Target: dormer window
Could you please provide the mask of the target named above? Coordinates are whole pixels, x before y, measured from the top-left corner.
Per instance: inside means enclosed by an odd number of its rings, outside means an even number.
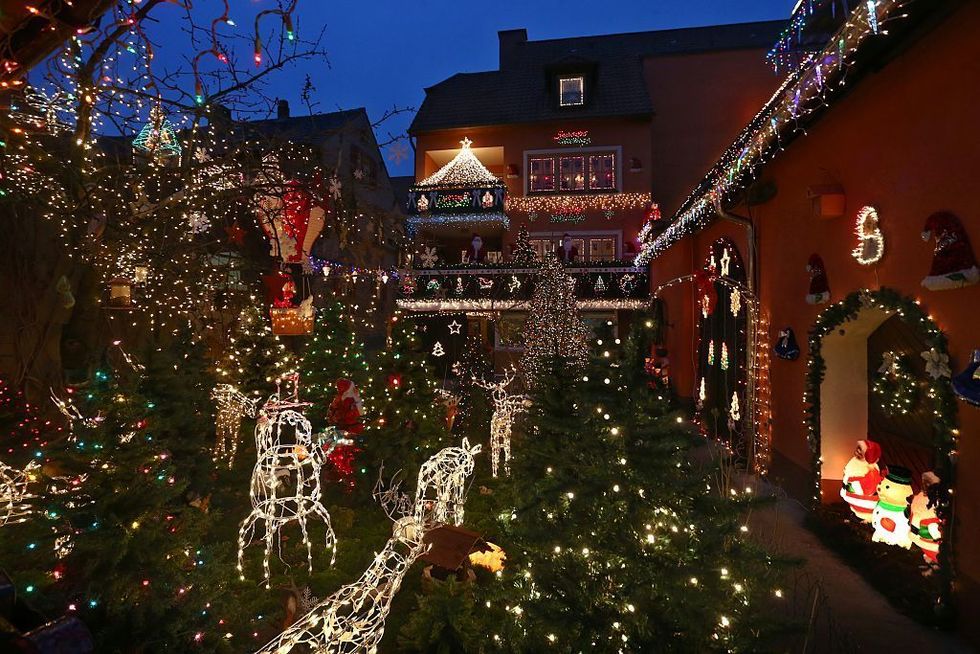
[[[584,76],[578,76],[559,77],[559,98],[560,106],[575,106],[584,104]]]

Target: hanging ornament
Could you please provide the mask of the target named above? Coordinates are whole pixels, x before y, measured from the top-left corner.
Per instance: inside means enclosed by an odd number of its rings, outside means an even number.
[[[741,420],[740,405],[737,392],[733,391],[729,409],[729,413],[730,429]]]
[[[959,219],[949,212],[939,212],[931,215],[927,220],[921,236],[925,242],[935,237],[935,247],[929,275],[922,280],[922,285],[930,290],[947,290],[980,283],[980,272],[968,236]]]
[[[974,351],[970,362],[966,369],[952,378],[952,386],[955,393],[959,398],[976,407],[980,407],[980,348]]]
[[[340,200],[342,196],[342,185],[341,181],[335,173],[329,180],[329,192],[334,200]]]
[[[721,256],[720,261],[721,267],[720,272],[720,276],[725,277],[730,277],[730,269],[731,257],[729,251],[727,247],[725,247]]]
[[[434,268],[438,261],[438,256],[436,247],[424,247],[422,252],[418,258],[420,268]]]
[[[461,335],[462,324],[454,319],[448,326],[449,331],[450,335]]]
[[[492,289],[493,285],[493,279],[485,277],[479,277],[478,280],[480,290],[488,290]]]
[[[879,226],[879,219],[876,209],[871,206],[865,206],[858,212],[855,229],[858,240],[858,246],[852,251],[852,255],[861,265],[870,265],[876,263],[882,258],[884,249],[884,239]]]
[[[729,353],[727,343],[723,343],[721,352],[720,361],[720,366],[723,371],[727,371],[729,367]]]
[[[700,381],[698,396],[698,409],[700,410],[703,406],[706,400],[706,384],[705,379],[703,376]]]
[[[637,276],[631,273],[626,273],[619,278],[619,285],[620,289],[624,295],[631,295],[637,286]]]
[[[174,157],[180,157],[182,149],[176,136],[176,132],[171,122],[166,117],[161,107],[157,104],[151,108],[148,122],[134,139],[133,144],[133,149],[149,154],[159,161]]]
[[[787,360],[795,360],[799,357],[800,349],[797,343],[793,329],[789,327],[787,327],[780,331],[774,349],[775,354],[780,358]]]
[[[695,273],[694,278],[699,304],[703,318],[706,318],[713,313],[715,305],[717,301],[717,292],[714,281],[714,276],[706,271],[699,271]]]
[[[707,362],[709,366],[714,365],[715,361],[715,345],[713,340],[709,340],[709,344],[707,356]]]
[[[521,283],[516,275],[512,275],[508,287],[508,293],[512,294],[516,293],[521,287]]]
[[[602,276],[598,275],[595,282],[594,286],[594,290],[597,294],[601,294],[605,292],[607,288]]]
[[[441,357],[445,355],[445,351],[443,345],[437,341],[434,346],[432,351],[432,355],[436,357]]]
[[[741,294],[738,288],[733,288],[730,294],[730,309],[732,316],[737,317],[741,308]]]
[[[457,296],[461,296],[464,292],[464,287],[463,280],[461,276],[457,276],[456,281],[454,292]]]
[[[809,291],[806,297],[806,303],[813,305],[826,303],[830,298],[829,285],[824,264],[821,257],[817,254],[811,254],[807,264],[806,269],[810,276]]]

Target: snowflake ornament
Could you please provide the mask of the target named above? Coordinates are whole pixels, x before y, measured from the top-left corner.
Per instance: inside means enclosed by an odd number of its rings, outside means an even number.
[[[342,185],[341,181],[337,175],[335,175],[330,178],[329,185],[328,189],[330,194],[335,200],[340,200],[342,193]]]
[[[424,247],[422,253],[419,257],[420,266],[424,268],[432,268],[436,266],[438,259],[436,248],[434,247]]]
[[[408,147],[403,142],[399,141],[391,145],[388,149],[387,158],[395,164],[399,164],[407,159],[409,155]]]

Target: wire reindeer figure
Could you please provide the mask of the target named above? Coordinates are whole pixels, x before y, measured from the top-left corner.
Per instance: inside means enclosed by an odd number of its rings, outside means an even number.
[[[523,395],[508,395],[506,388],[516,377],[516,371],[512,370],[506,373],[502,381],[495,383],[474,380],[475,385],[490,391],[494,407],[490,425],[491,465],[493,477],[497,477],[501,458],[503,460],[504,474],[510,476],[511,441],[512,425],[517,413],[524,410],[528,403],[527,397]]]
[[[380,482],[375,488],[375,495],[391,518],[404,512],[394,523],[392,537],[357,581],[342,587],[261,649],[255,654],[286,654],[295,650],[323,654],[369,654],[375,652],[384,634],[385,622],[393,599],[412,564],[427,551],[428,545],[424,541],[425,533],[444,522],[440,516],[461,520],[469,478],[474,470],[474,457],[481,449],[480,445],[471,447],[465,438],[461,447],[447,447],[429,459],[420,469],[414,505],[410,507],[402,501],[397,473],[390,488],[383,491]]]
[[[0,527],[13,523],[20,523],[25,522],[33,511],[28,501],[36,497],[27,490],[29,482],[34,481],[36,472],[40,466],[36,461],[32,461],[22,470],[11,467],[0,461]]]
[[[237,453],[242,417],[256,418],[258,412],[257,401],[248,397],[229,384],[219,384],[212,390],[211,397],[216,403],[216,440],[213,452],[213,461],[226,460],[229,469],[233,467],[235,457]]]
[[[308,567],[312,573],[312,546],[307,529],[307,518],[320,518],[326,527],[325,547],[332,551],[331,562],[333,566],[336,554],[336,538],[329,513],[321,501],[321,470],[327,459],[327,454],[320,441],[313,438],[311,424],[302,414],[291,408],[280,410],[281,405],[271,405],[267,401],[256,427],[257,462],[253,470],[250,489],[251,512],[240,525],[238,544],[238,569],[240,576],[244,580],[243,568],[244,550],[253,541],[257,527],[261,522],[264,527],[265,548],[263,562],[263,571],[267,586],[270,575],[269,562],[274,544],[279,542],[282,528],[291,522],[298,522],[307,551]],[[336,430],[332,428],[323,433],[329,438],[337,439]],[[292,438],[288,430],[283,427],[292,427]],[[290,401],[289,406],[298,405]]]

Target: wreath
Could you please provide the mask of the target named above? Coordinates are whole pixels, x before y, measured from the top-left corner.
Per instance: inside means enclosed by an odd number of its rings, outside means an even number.
[[[872,389],[873,394],[878,398],[881,407],[885,414],[890,416],[907,415],[911,413],[917,408],[919,396],[919,386],[914,372],[906,355],[891,351],[887,351],[882,354],[882,362],[873,380]]]

